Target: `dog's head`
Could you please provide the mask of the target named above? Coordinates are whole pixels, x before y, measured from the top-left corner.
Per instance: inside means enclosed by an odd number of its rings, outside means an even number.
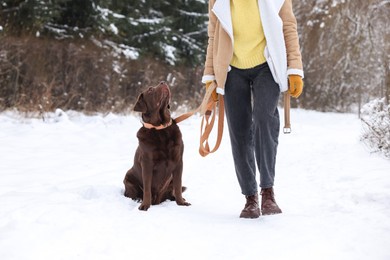
[[[168,85],[164,82],[160,82],[157,86],[153,87],[149,87],[140,94],[136,103],[133,110],[142,113],[142,120],[147,123],[154,125],[167,124],[171,120],[170,111],[170,105],[171,93]]]

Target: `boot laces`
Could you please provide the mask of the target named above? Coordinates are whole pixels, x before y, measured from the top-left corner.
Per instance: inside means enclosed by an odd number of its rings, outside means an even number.
[[[274,194],[272,189],[263,189],[261,192],[262,197],[262,201],[264,201],[264,202],[268,200],[270,200],[275,203],[275,201]]]
[[[250,196],[246,196],[247,201],[245,207],[246,207],[253,205],[258,206],[258,201],[256,200],[256,196],[254,195]]]

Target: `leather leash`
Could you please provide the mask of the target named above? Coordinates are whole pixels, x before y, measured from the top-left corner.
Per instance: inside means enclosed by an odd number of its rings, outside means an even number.
[[[288,91],[284,92],[284,124],[283,133],[286,134],[290,134],[291,132],[290,114],[290,95]]]
[[[224,100],[222,95],[218,94],[218,101],[214,101],[211,97],[212,93],[217,87],[214,81],[207,89],[204,97],[199,107],[178,117],[173,120],[178,123],[188,118],[198,112],[199,112],[202,117],[202,120],[200,132],[200,144],[199,151],[200,155],[204,157],[209,154],[215,152],[220,146],[223,134],[224,118]],[[218,111],[218,127],[217,138],[216,143],[213,149],[210,149],[208,140],[216,119],[217,109]]]
[[[223,134],[224,120],[224,100],[222,95],[218,94],[218,101],[214,101],[211,97],[212,93],[217,86],[214,81],[207,89],[204,97],[199,107],[191,111],[181,115],[174,119],[175,122],[178,123],[190,117],[196,113],[199,112],[202,117],[200,137],[200,144],[199,151],[200,155],[204,157],[211,153],[214,153],[220,146]],[[291,133],[290,112],[290,95],[287,90],[284,94],[284,126],[283,131],[285,135]],[[214,125],[216,117],[217,111],[218,109],[218,126],[217,139],[214,148],[210,149],[208,140]]]

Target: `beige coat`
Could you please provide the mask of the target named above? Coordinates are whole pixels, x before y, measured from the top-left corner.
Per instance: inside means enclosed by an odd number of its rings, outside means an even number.
[[[303,77],[303,70],[297,30],[297,22],[292,10],[292,0],[258,0],[258,1],[264,32],[267,43],[264,53],[273,76],[275,80],[279,85],[282,92],[288,90],[288,75],[295,74]],[[208,43],[204,73],[202,81],[204,83],[209,80],[217,80],[217,93],[224,94],[224,88],[226,81],[227,74],[230,69],[230,62],[232,58],[234,41],[230,10],[230,0],[209,0],[209,6]]]

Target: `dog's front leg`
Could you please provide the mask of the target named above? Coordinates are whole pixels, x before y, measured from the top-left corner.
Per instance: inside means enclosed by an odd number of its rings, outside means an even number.
[[[152,197],[151,189],[153,174],[153,166],[151,161],[147,160],[144,159],[141,165],[142,165],[142,170],[143,190],[143,199],[141,204],[138,210],[142,210],[147,211],[151,205]]]
[[[184,198],[182,196],[182,178],[183,164],[182,159],[178,164],[176,168],[173,172],[173,186],[175,199],[177,204],[183,206],[187,206],[191,205],[190,203],[186,202]]]

